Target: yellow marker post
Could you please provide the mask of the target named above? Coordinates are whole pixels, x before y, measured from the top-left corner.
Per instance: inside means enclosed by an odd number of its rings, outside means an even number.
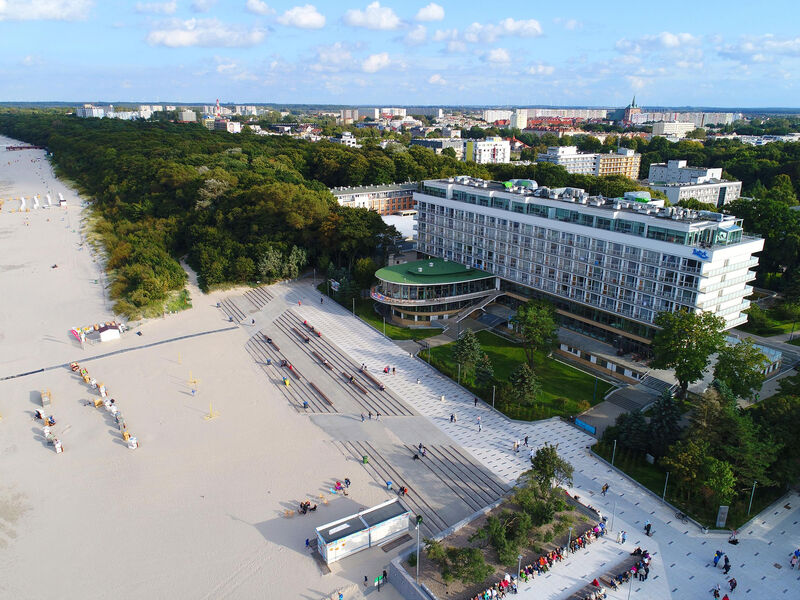
[[[203,417],[206,420],[210,420],[215,418],[219,416],[219,413],[214,412],[213,409],[212,404],[210,401],[209,408],[209,413]]]

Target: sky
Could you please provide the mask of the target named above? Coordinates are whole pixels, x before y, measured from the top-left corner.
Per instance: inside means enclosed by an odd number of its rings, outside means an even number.
[[[80,0],[0,0],[0,101],[132,102],[267,103],[361,105],[502,105],[626,106],[635,93],[639,106],[785,107],[800,106],[800,35],[797,28],[800,6],[796,0],[773,0],[760,4],[714,0],[635,2],[505,0],[498,2],[449,0],[337,0],[300,4],[306,0],[176,0],[164,1]]]

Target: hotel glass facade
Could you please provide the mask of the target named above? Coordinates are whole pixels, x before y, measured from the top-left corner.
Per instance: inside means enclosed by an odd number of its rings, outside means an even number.
[[[415,197],[418,213],[418,251],[457,262],[497,275],[510,298],[545,297],[554,303],[565,325],[625,347],[645,346],[654,333],[653,321],[659,312],[684,309],[695,312],[709,311],[723,318],[728,329],[747,321],[745,313],[757,259],[752,255],[763,248],[763,240],[744,235],[740,220],[728,216],[662,207],[658,201],[646,203],[588,197],[581,189],[545,190],[526,183],[518,186],[463,178],[425,181]]]

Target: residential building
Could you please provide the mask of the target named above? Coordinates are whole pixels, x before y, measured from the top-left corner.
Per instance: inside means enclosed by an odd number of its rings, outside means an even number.
[[[340,111],[338,120],[339,124],[345,124],[343,125],[351,124],[359,120],[359,113],[358,109],[342,109]]]
[[[569,173],[578,174],[594,174],[597,160],[597,153],[580,153],[576,146],[557,146],[555,147],[548,147],[547,152],[538,154],[536,160],[540,162],[548,162],[563,166]]]
[[[103,118],[105,115],[105,110],[102,108],[96,107],[90,104],[85,104],[84,106],[76,109],[76,116],[83,118]]]
[[[446,127],[442,127],[442,136],[452,138],[461,138],[462,133],[460,129],[453,127],[444,126]]]
[[[483,120],[489,123],[493,123],[499,121],[507,121],[510,119],[513,112],[512,110],[498,109],[489,109],[483,111]]]
[[[196,113],[192,110],[183,110],[178,113],[178,120],[182,122],[195,122],[197,118]]]
[[[434,107],[410,107],[406,109],[408,115],[418,115],[430,117],[434,119],[438,119],[444,117],[444,112],[442,108]]]
[[[528,122],[528,109],[516,109],[512,114],[510,120],[510,124],[511,128],[516,128],[522,130],[527,128]]]
[[[418,188],[417,183],[406,183],[404,184],[395,184],[354,187],[332,188],[331,192],[340,205],[355,208],[365,208],[383,215],[390,215],[413,210],[414,206],[413,192]]]
[[[341,144],[342,145],[353,148],[360,148],[361,146],[351,132],[346,131],[341,134],[341,137],[333,137],[328,139],[333,143]]]
[[[681,122],[690,122],[694,124],[695,128],[711,125],[723,125],[732,124],[734,120],[741,119],[742,113],[698,112],[641,112],[631,115],[630,122],[634,124],[654,123],[663,121],[670,122],[678,121]]]
[[[631,179],[638,179],[641,160],[641,155],[637,153],[632,149],[619,147],[617,151],[606,154],[598,154],[596,161],[595,175],[599,176],[608,175],[622,175]]]
[[[177,107],[173,105],[166,105],[165,108],[166,111],[176,111],[177,109]]]
[[[241,133],[241,123],[232,121],[228,121],[223,119],[214,119],[214,130],[219,131],[226,131],[230,133]]]
[[[385,107],[380,109],[380,116],[385,118],[402,117],[407,117],[407,111],[405,108],[391,107]]]
[[[528,109],[528,118],[552,117],[572,119],[593,120],[603,120],[607,119],[608,113],[608,109],[593,109],[571,108],[557,108],[543,109]]]
[[[417,145],[433,149],[436,154],[441,154],[445,148],[452,148],[456,154],[456,158],[460,160],[463,159],[464,153],[464,142],[458,137],[447,137],[443,138],[415,138],[411,140],[410,145]]]
[[[685,137],[689,132],[694,131],[696,127],[693,122],[665,121],[661,121],[653,124],[652,136],[657,136],[670,137],[680,139]]]
[[[541,189],[531,180],[514,180],[502,183],[461,177],[424,181],[415,196],[418,213],[418,251],[425,255],[448,260],[498,277],[502,301],[514,306],[533,298],[545,298],[553,302],[562,325],[609,342],[621,349],[647,353],[656,328],[653,321],[661,311],[711,312],[724,320],[725,330],[745,323],[752,287],[746,284],[755,278],[756,253],[763,249],[763,239],[743,234],[742,219],[718,213],[670,207],[641,195],[614,199],[588,196],[582,189]],[[393,298],[393,290],[381,289],[382,303],[398,309],[407,298]],[[445,303],[452,298],[442,297],[439,302]]]
[[[620,148],[615,152],[607,154],[589,153],[582,153],[574,146],[562,146],[558,147],[548,147],[548,152],[537,155],[537,161],[544,162],[549,162],[563,166],[570,173],[576,174],[605,175],[620,174],[633,179],[638,178],[638,173],[641,161],[641,155],[629,148]]]
[[[738,181],[728,181],[722,179],[722,168],[689,167],[686,160],[671,160],[666,163],[655,163],[650,166],[648,179],[650,188],[663,192],[667,197],[671,204],[677,204],[682,200],[694,199],[700,202],[712,204],[718,208],[740,197],[742,183]]]
[[[472,161],[481,164],[508,163],[510,159],[511,150],[509,141],[498,137],[488,137],[483,140],[463,140],[463,160],[468,161]]]

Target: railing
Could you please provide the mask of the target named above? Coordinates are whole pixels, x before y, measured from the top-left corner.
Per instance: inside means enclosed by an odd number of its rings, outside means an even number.
[[[754,257],[742,262],[711,270],[702,274],[705,277],[710,277],[754,266],[758,265],[758,258]]]
[[[742,312],[747,309],[751,305],[750,301],[745,300],[741,304],[718,311],[714,313],[717,316],[722,316],[736,312]]]
[[[737,297],[741,297],[743,298],[749,296],[753,290],[753,286],[746,286],[742,289],[723,296],[710,298],[697,303],[698,308],[704,308],[730,300]]]
[[[411,299],[395,298],[381,294],[372,288],[370,292],[370,297],[374,300],[382,303],[409,306],[418,306],[434,304],[438,302],[454,302],[479,298],[494,293],[494,289],[453,296],[446,296],[424,299]]]
[[[719,282],[707,285],[705,287],[701,286],[698,290],[701,294],[721,289],[734,284],[750,281],[756,278],[756,273],[753,271],[748,271],[746,275],[729,280]]]

